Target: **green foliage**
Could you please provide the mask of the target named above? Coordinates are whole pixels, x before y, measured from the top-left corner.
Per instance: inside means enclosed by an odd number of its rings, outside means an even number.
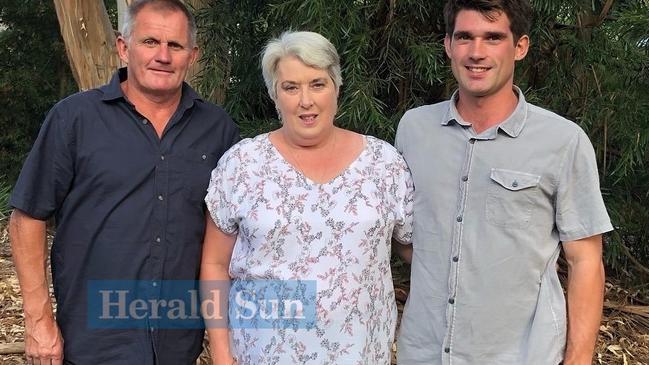
[[[0,176],[0,223],[7,220],[9,216],[11,211],[11,207],[9,205],[9,199],[12,188],[12,185],[8,182],[4,176]]]
[[[0,174],[5,174],[10,182],[14,181],[37,133],[40,125],[47,111],[58,100],[74,91],[76,86],[69,70],[63,44],[60,38],[58,24],[52,1],[38,0],[0,0],[0,7],[0,50],[0,67],[3,71],[0,75],[0,111],[0,130],[4,131],[0,136]]]
[[[266,41],[286,30],[309,30],[321,33],[335,44],[342,58],[343,81],[337,122],[340,126],[392,141],[397,123],[403,112],[411,107],[446,99],[455,84],[446,62],[443,47],[443,0],[413,0],[391,1],[363,0],[256,0],[214,0],[198,13],[199,30],[207,45],[202,56],[206,66],[201,85],[201,92],[222,103],[241,126],[244,136],[251,136],[278,127],[274,107],[267,96],[259,65],[259,55]],[[647,171],[649,135],[649,2],[645,0],[619,0],[606,13],[603,0],[531,0],[537,14],[531,36],[532,46],[526,60],[518,66],[516,80],[531,101],[555,111],[578,123],[590,135],[597,155],[605,199],[616,228],[606,249],[607,263],[620,275],[632,278],[641,271],[628,257],[633,256],[647,267],[649,259],[649,175]]]
[[[343,127],[392,140],[397,122],[404,111],[415,105],[440,100],[444,95],[444,88],[438,87],[450,76],[444,64],[444,55],[442,46],[443,30],[439,1],[400,1],[393,4],[377,1],[297,1],[246,1],[213,1],[196,15],[201,35],[207,42],[203,54],[205,63],[201,91],[205,95],[211,95],[213,100],[222,102],[241,127],[244,135],[248,136],[277,127],[275,108],[267,95],[259,67],[260,52],[267,41],[289,29],[315,31],[321,33],[335,44],[342,59],[343,85],[337,122]]]
[[[202,58],[204,65],[199,93],[223,105],[241,127],[244,137],[278,128],[275,109],[266,92],[259,65],[260,54],[266,41],[288,29],[318,31],[335,44],[342,58],[343,81],[337,122],[340,126],[392,141],[397,123],[404,111],[412,107],[446,99],[455,86],[443,49],[444,28],[442,11],[444,0],[212,0],[196,14],[203,45]],[[606,261],[619,277],[643,279],[639,265],[649,266],[649,149],[649,0],[617,0],[608,12],[604,11],[605,0],[531,0],[537,13],[531,36],[532,46],[526,60],[518,65],[516,79],[530,101],[555,111],[578,123],[591,137],[599,163],[603,192],[617,231],[607,237]],[[52,1],[38,0],[0,0],[0,98],[3,112],[0,119],[0,175],[5,174],[7,182],[12,183],[47,111],[56,101],[77,90],[69,71]],[[116,9],[114,0],[105,0],[114,22]],[[4,187],[0,183],[0,205]]]

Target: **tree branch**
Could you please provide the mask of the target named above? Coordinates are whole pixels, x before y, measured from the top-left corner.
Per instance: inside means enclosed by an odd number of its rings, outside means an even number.
[[[638,259],[633,256],[628,248],[624,243],[620,241],[619,244],[620,247],[625,256],[629,259],[636,269],[642,273],[648,276],[649,276],[649,268],[645,267]]]

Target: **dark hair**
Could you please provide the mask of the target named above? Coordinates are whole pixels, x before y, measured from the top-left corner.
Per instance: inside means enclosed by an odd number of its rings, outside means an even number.
[[[448,0],[444,9],[444,13],[446,28],[446,32],[449,36],[453,34],[458,13],[462,10],[474,10],[479,12],[488,19],[493,21],[500,13],[504,13],[508,18],[510,22],[510,29],[514,36],[514,40],[516,43],[521,36],[529,34],[533,16],[533,12],[529,0]]]
[[[188,8],[179,0],[136,0],[131,3],[126,12],[122,29],[122,37],[128,40],[131,35],[137,14],[146,6],[152,5],[155,10],[162,10],[179,11],[183,13],[187,19],[190,41],[192,47],[196,45],[196,37],[197,29],[194,17]]]

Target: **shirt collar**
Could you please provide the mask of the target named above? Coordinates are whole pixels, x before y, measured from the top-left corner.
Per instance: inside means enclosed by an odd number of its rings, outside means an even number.
[[[105,101],[110,101],[122,98],[127,100],[121,87],[121,82],[125,81],[128,76],[126,67],[118,69],[113,75],[109,83],[100,87],[99,90],[103,93],[102,100]],[[182,87],[182,94],[179,106],[186,108],[190,108],[196,100],[203,100],[186,82],[183,82]]]
[[[518,137],[523,129],[527,118],[527,111],[528,107],[524,96],[520,88],[514,85],[513,87],[518,97],[518,102],[516,107],[509,117],[499,124],[497,128],[514,138]],[[442,121],[441,124],[446,126],[455,123],[465,127],[469,127],[473,124],[464,120],[460,115],[457,109],[456,104],[459,94],[457,89],[450,98],[449,109],[446,116]]]

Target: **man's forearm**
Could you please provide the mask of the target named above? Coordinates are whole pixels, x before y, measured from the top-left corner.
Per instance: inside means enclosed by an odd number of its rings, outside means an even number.
[[[49,294],[49,285],[47,279],[47,255],[46,232],[46,222],[35,219],[18,210],[13,211],[9,225],[9,231],[13,258],[22,294],[26,325],[31,321],[38,321],[44,319],[53,319],[52,306]]]
[[[596,342],[601,319],[602,311],[604,287],[604,271],[601,260],[585,260],[576,262],[569,266],[568,288],[567,292],[568,310],[568,330],[566,351],[564,365],[591,365],[593,353]]]
[[[47,278],[47,262],[46,223],[28,216],[19,210],[14,210],[10,219],[9,229],[12,252],[22,294],[25,319],[25,354],[29,363],[58,365],[62,364],[63,354],[63,340],[59,329],[55,321],[49,294],[49,286]]]

